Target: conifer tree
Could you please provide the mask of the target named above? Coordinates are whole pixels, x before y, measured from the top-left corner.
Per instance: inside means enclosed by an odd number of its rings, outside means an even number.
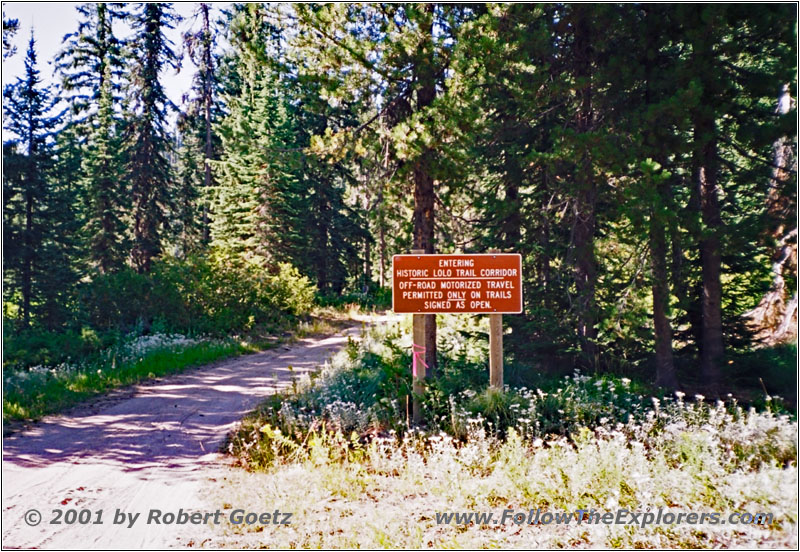
[[[5,15],[3,12],[2,23],[2,58],[3,60],[15,54],[16,49],[11,42],[14,36],[19,29],[19,20],[14,18],[6,19]]]
[[[45,291],[42,284],[49,267],[45,264],[48,235],[52,225],[52,217],[57,214],[52,208],[52,192],[49,180],[53,166],[52,133],[59,120],[50,114],[56,102],[48,86],[44,86],[38,69],[34,37],[32,32],[25,58],[25,75],[4,89],[5,128],[15,137],[4,145],[4,272],[7,283],[4,300],[18,297],[22,327],[30,327],[35,309],[42,303]]]
[[[197,12],[201,17],[201,28],[198,32],[184,34],[184,41],[190,57],[198,68],[194,81],[195,97],[186,116],[202,120],[202,126],[194,122],[195,132],[202,130],[202,150],[193,145],[192,149],[201,154],[202,162],[199,167],[193,167],[192,171],[202,167],[202,193],[194,193],[201,198],[200,208],[201,216],[200,227],[202,243],[208,244],[210,237],[208,195],[213,184],[211,160],[215,158],[215,148],[218,142],[213,133],[216,111],[214,104],[216,93],[216,82],[214,64],[215,37],[210,20],[210,6],[206,3],[200,3]],[[186,168],[196,165],[196,161],[187,159]],[[188,173],[183,174],[189,178]]]
[[[122,266],[124,262],[123,243],[125,228],[122,219],[122,212],[124,204],[122,183],[123,179],[119,156],[119,145],[114,122],[112,87],[109,77],[102,85],[97,114],[84,161],[85,185],[87,200],[87,218],[85,231],[88,235],[89,259],[101,274],[106,274]],[[110,68],[106,67],[107,77],[110,76]]]
[[[126,175],[131,187],[133,228],[131,261],[138,272],[148,272],[154,259],[160,255],[165,232],[169,226],[169,213],[172,206],[171,192],[172,172],[169,156],[172,144],[167,129],[167,111],[171,106],[159,78],[160,72],[169,67],[175,68],[178,60],[164,31],[172,27],[177,18],[172,12],[171,3],[148,3],[140,5],[132,20],[132,26],[135,32],[133,43],[135,65],[132,70],[132,111],[126,133],[126,154],[127,158]]]
[[[402,161],[404,175],[413,185],[413,246],[432,254],[435,250],[436,145],[446,131],[436,126],[435,101],[446,74],[457,28],[472,13],[468,7],[426,3],[422,4],[369,4],[358,10],[346,5],[299,5],[295,8],[300,26],[295,43],[308,71],[321,81],[326,99],[333,105],[345,103],[362,107],[364,120],[361,125],[326,129],[324,135],[315,137],[311,144],[317,152],[335,153],[348,146],[357,152],[363,152],[376,135],[380,119],[391,120],[392,158]],[[435,315],[426,317],[426,362],[431,370],[436,370],[436,332]],[[381,98],[378,110],[373,100],[376,96]]]
[[[61,85],[63,90],[68,93],[73,114],[80,115],[97,108],[106,80],[110,81],[112,98],[120,88],[119,80],[125,66],[124,43],[114,35],[113,26],[114,21],[123,19],[127,16],[121,3],[87,3],[76,8],[82,18],[77,31],[64,37],[65,46],[55,57],[56,70],[61,76]]]
[[[290,159],[283,153],[293,145],[285,98],[280,89],[279,76],[268,63],[271,30],[265,22],[262,5],[250,4],[236,9],[231,22],[232,42],[236,58],[235,66],[238,90],[224,97],[229,112],[218,128],[222,144],[221,159],[216,164],[217,187],[212,210],[214,217],[211,227],[212,243],[217,250],[255,260],[268,265],[275,263],[276,232],[283,232],[274,214],[279,201],[279,190],[291,176]]]
[[[174,233],[182,255],[201,249],[206,242],[203,238],[203,220],[207,215],[207,202],[212,190],[204,187],[203,176],[204,150],[201,138],[202,128],[199,124],[202,120],[190,111],[179,114],[177,127],[178,133],[175,169],[177,183],[174,200]]]
[[[736,282],[742,275],[762,270],[755,265],[757,237],[768,201],[768,189],[750,183],[764,182],[771,170],[770,154],[774,141],[785,134],[784,119],[775,115],[774,94],[794,70],[794,37],[784,23],[789,15],[786,5],[770,5],[754,11],[735,5],[688,5],[675,8],[675,16],[689,54],[681,59],[679,78],[682,85],[693,97],[688,113],[692,128],[691,154],[686,163],[691,179],[689,212],[697,222],[688,227],[686,248],[699,248],[699,269],[693,301],[700,307],[695,326],[703,382],[712,390],[718,390],[722,380],[726,340],[733,340],[743,307],[725,311],[724,304],[736,305]]]

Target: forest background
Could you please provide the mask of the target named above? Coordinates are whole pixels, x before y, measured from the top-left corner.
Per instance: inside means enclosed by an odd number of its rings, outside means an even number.
[[[178,42],[166,34],[180,22],[171,4],[107,4],[78,6],[78,24],[53,61],[59,82],[45,83],[33,33],[19,49],[19,20],[3,16],[3,57],[24,56],[25,74],[3,86],[3,371],[23,371],[93,355],[126,336],[176,332],[188,335],[269,335],[306,316],[315,305],[388,306],[391,256],[415,248],[438,253],[512,251],[523,255],[525,309],[521,316],[506,316],[506,358],[517,381],[534,372],[569,373],[575,368],[637,378],[667,388],[689,387],[720,392],[739,385],[791,394],[796,385],[797,257],[796,166],[797,12],[792,4],[377,4],[349,5],[198,4]],[[195,69],[192,89],[177,106],[164,94],[164,74]],[[436,375],[436,323],[428,318],[428,364]]]

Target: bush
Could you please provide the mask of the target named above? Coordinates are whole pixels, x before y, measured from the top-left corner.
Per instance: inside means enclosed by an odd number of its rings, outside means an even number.
[[[82,287],[80,297],[83,310],[82,315],[93,328],[100,330],[118,328],[124,333],[131,331],[143,320],[152,320],[158,310],[174,313],[181,306],[175,302],[175,298],[159,297],[155,289],[155,280],[151,275],[139,274],[128,267],[117,272],[98,276]]]
[[[11,330],[4,330],[3,363],[3,369],[14,369],[37,365],[53,365],[60,364],[74,358],[86,357],[114,344],[119,336],[116,332],[106,332],[98,333],[87,326],[79,330],[69,330],[62,332],[57,332],[36,328],[25,330],[15,333]]]
[[[250,347],[238,341],[230,339],[220,340],[194,339],[179,335],[152,334],[145,336],[123,338],[115,345],[74,362],[64,362],[13,369],[4,367],[3,376],[3,415],[5,421],[35,419],[49,413],[57,412],[86,398],[113,388],[180,371],[184,368],[251,351]]]
[[[299,316],[307,314],[311,311],[316,291],[316,286],[312,284],[306,276],[302,276],[296,268],[287,263],[280,263],[278,273],[272,277],[270,284],[272,299],[279,310],[293,316]]]
[[[385,310],[391,308],[392,300],[392,289],[388,287],[379,288],[373,289],[366,293],[357,292],[341,293],[318,293],[315,299],[315,303],[322,307],[326,307],[343,308],[349,305],[357,305],[363,309],[368,310]]]
[[[470,359],[477,349],[466,344],[472,338],[446,330],[440,336],[445,339],[462,339],[460,348],[453,341],[449,350],[459,351],[457,360],[442,357],[440,379],[429,381],[423,401],[426,430],[432,434],[444,432],[463,442],[476,430],[500,442],[513,432],[527,439],[566,439],[574,444],[585,431],[620,434],[646,445],[677,465],[711,454],[715,462],[732,469],[772,462],[786,465],[797,461],[792,433],[797,427],[788,416],[776,415],[774,411],[745,410],[733,400],[708,405],[699,394],[693,402],[684,401],[682,395],[661,398],[644,395],[643,387],[625,378],[579,374],[550,380],[546,389],[514,388],[496,389],[488,387],[486,365]],[[292,392],[264,404],[231,441],[231,450],[260,467],[282,460],[274,449],[275,428],[280,430],[282,450],[287,449],[284,439],[292,440],[295,454],[310,437],[325,432],[357,437],[360,443],[376,435],[407,433],[407,407],[411,395],[410,338],[395,327],[365,337],[359,345],[352,342],[316,377],[296,384]],[[711,444],[709,453],[697,439]],[[266,423],[271,431],[260,431]]]
[[[263,267],[237,259],[219,256],[215,258],[192,257],[182,260],[167,258],[159,260],[148,274],[139,274],[129,267],[106,275],[98,275],[90,282],[84,284],[80,292],[81,310],[75,314],[73,325],[60,331],[47,331],[39,327],[17,332],[8,321],[4,322],[4,366],[22,367],[57,364],[84,357],[116,343],[122,335],[135,335],[176,332],[193,335],[204,334],[218,336],[254,331],[270,332],[283,327],[311,311],[316,288],[290,264],[279,264],[276,273],[270,274]]]
[[[100,329],[119,328],[127,332],[142,324],[147,331],[155,321],[161,321],[169,330],[220,335],[232,332],[248,331],[258,326],[272,326],[280,324],[281,320],[304,315],[310,312],[316,288],[291,265],[280,263],[277,274],[271,276],[262,267],[236,259],[222,256],[211,259],[195,257],[184,260],[164,259],[155,264],[150,274],[138,274],[129,268],[113,274],[100,276],[86,286],[83,296],[86,314],[92,326]]]

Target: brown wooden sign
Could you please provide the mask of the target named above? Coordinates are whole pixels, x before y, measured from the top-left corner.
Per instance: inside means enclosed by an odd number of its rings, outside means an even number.
[[[490,253],[486,254],[421,255],[411,254],[393,256],[393,312],[401,313],[453,314],[458,313],[513,314],[521,313],[523,309],[521,254]]]

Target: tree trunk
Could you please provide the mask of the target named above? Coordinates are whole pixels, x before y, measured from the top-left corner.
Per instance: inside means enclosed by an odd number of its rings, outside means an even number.
[[[502,222],[501,230],[503,239],[502,244],[505,249],[514,251],[518,248],[521,241],[521,220],[519,190],[522,179],[522,172],[519,161],[515,155],[506,151],[504,156],[505,174],[505,196],[504,209],[506,209],[505,216]]]
[[[721,315],[721,246],[719,237],[722,225],[718,197],[717,174],[717,142],[714,136],[714,120],[699,120],[696,130],[701,136],[709,136],[700,149],[701,163],[698,173],[698,186],[701,203],[703,229],[700,245],[702,260],[702,282],[703,286],[702,309],[702,331],[701,376],[705,384],[715,391],[718,387],[721,379],[721,366],[724,355]]]
[[[743,315],[756,333],[757,337],[769,344],[777,343],[784,338],[786,331],[785,325],[789,324],[793,315],[786,302],[787,290],[786,282],[783,274],[787,267],[797,267],[797,227],[780,240],[778,249],[772,267],[773,280],[770,289],[762,298],[757,306]]]
[[[368,293],[371,286],[371,243],[369,234],[365,237],[364,268],[364,274],[363,293]]]
[[[672,330],[668,314],[669,310],[669,284],[666,261],[666,251],[665,224],[653,209],[650,224],[650,237],[652,280],[653,312],[656,364],[656,385],[662,387],[673,389],[677,388],[677,380],[673,361],[672,340]],[[659,195],[663,194],[665,190],[659,189]]]
[[[681,280],[680,287],[676,287],[676,293],[681,289],[681,298],[686,311],[689,324],[689,330],[698,353],[698,358],[702,356],[703,344],[703,320],[702,305],[703,287],[702,280],[693,280],[693,268],[697,267],[698,263],[694,262],[679,273]],[[695,243],[699,244],[702,238],[701,209],[701,201],[699,187],[700,162],[696,158],[693,162],[689,201],[687,207],[688,218],[686,224],[692,240],[689,247],[694,247]],[[702,262],[703,252],[701,248],[699,252],[699,268],[702,272]]]
[[[539,241],[541,252],[539,255],[539,273],[544,294],[544,306],[551,309],[552,301],[550,296],[551,286],[550,245],[550,218],[547,196],[549,192],[548,186],[547,169],[545,166],[542,176],[542,187],[541,216],[542,226]]]
[[[424,249],[427,254],[435,252],[434,241],[434,182],[427,169],[427,162],[428,154],[426,153],[418,162],[413,172],[415,186],[414,191],[414,249]]]
[[[576,168],[577,191],[574,210],[575,221],[574,240],[576,265],[575,269],[578,312],[578,333],[580,338],[583,361],[589,368],[597,368],[599,361],[599,352],[597,346],[597,319],[595,293],[597,273],[594,251],[594,238],[596,227],[595,212],[597,193],[589,151],[585,148]],[[589,17],[584,6],[576,5],[572,8],[577,11],[575,30],[575,41],[576,79],[585,84],[579,93],[581,103],[577,117],[577,133],[589,133],[593,127],[593,117],[591,71],[592,46]]]
[[[434,182],[427,169],[427,151],[420,160],[414,170],[415,192],[414,197],[415,201],[414,216],[414,249],[424,249],[427,254],[435,253],[434,242]],[[426,354],[425,359],[428,369],[428,373],[431,377],[435,377],[436,357],[436,319],[434,314],[425,314],[425,340]]]
[[[780,325],[774,335],[777,342],[784,339],[791,327],[794,326],[795,330],[795,340],[797,336],[796,331],[796,321],[798,305],[798,294],[795,292],[791,300],[786,306],[781,324]]]
[[[35,140],[34,121],[29,119],[27,131],[27,188],[25,194],[26,201],[25,214],[25,233],[23,243],[23,257],[21,290],[23,302],[22,308],[23,324],[26,329],[30,326],[32,296],[33,292],[33,278],[35,250],[33,231],[34,231],[34,212],[35,192],[32,187],[38,185],[39,169],[36,159],[38,154],[37,147]]]
[[[379,285],[381,289],[385,286],[385,259],[386,255],[385,236],[384,223],[382,213],[379,220],[379,244],[380,264]]]
[[[318,223],[317,230],[317,249],[315,253],[317,278],[317,285],[320,292],[325,293],[328,287],[328,266],[327,262],[328,252],[328,244],[327,207],[323,201],[318,207],[320,215],[317,219]]]
[[[703,382],[713,394],[718,391],[722,374],[721,370],[724,354],[721,314],[721,241],[722,222],[719,203],[718,178],[718,143],[716,121],[719,108],[716,90],[719,86],[710,72],[718,63],[714,50],[715,18],[711,17],[700,26],[691,43],[692,50],[690,62],[699,78],[702,92],[699,102],[692,112],[693,132],[694,191],[699,201],[700,217],[699,246],[702,270],[702,296],[701,301],[702,323],[702,334],[700,342],[700,369]]]
[[[435,201],[434,180],[430,173],[434,152],[426,149],[419,157],[413,171],[414,185],[414,248],[424,249],[427,254],[435,253],[434,236],[435,221],[434,216],[434,205]],[[416,90],[416,111],[423,111],[432,104],[436,96],[433,34],[434,4],[425,4],[424,9],[428,17],[425,27],[426,38],[420,46],[420,54],[414,68],[415,81],[419,84]],[[435,378],[436,364],[436,316],[428,313],[425,317],[425,334],[426,362],[430,376]]]
[[[211,166],[210,161],[213,155],[211,110],[213,90],[213,73],[210,30],[209,21],[209,5],[201,2],[200,6],[203,18],[204,48],[203,52],[205,69],[203,77],[204,108],[205,128],[204,195],[202,210],[202,238],[203,244],[208,244],[210,240],[210,229],[207,196],[212,184]]]
[[[22,308],[23,324],[26,329],[30,326],[30,318],[33,272],[33,241],[32,237],[33,227],[33,193],[29,190],[26,194],[26,213],[25,234],[23,254],[22,279],[21,287],[23,302]],[[34,182],[29,179],[29,183]]]
[[[790,140],[783,136],[773,144],[773,168],[770,180],[767,201],[767,210],[770,220],[769,237],[779,242],[773,257],[772,271],[773,279],[771,287],[756,307],[743,315],[758,338],[769,344],[777,343],[785,338],[796,308],[796,294],[792,299],[795,303],[795,307],[790,309],[786,302],[787,294],[784,273],[787,269],[796,276],[797,258],[797,227],[786,233],[786,222],[792,219],[793,204],[784,192],[791,177],[790,170],[793,163],[793,154]],[[783,85],[776,111],[779,115],[787,115],[791,107],[791,99],[788,85]]]
[[[653,314],[656,370],[656,385],[663,388],[676,389],[678,385],[674,364],[672,345],[672,331],[669,315],[670,288],[667,267],[667,249],[666,236],[667,226],[664,213],[672,211],[670,183],[669,179],[660,179],[656,186],[656,192],[650,211],[650,244],[652,279]],[[645,90],[645,107],[649,108],[654,104],[653,91],[653,77],[656,70],[654,61],[657,53],[657,25],[654,15],[648,12],[646,20],[647,31],[645,58],[646,85]],[[660,141],[654,126],[655,121],[648,121],[648,130],[646,135],[648,150],[657,152],[660,159],[664,156],[660,154]]]

